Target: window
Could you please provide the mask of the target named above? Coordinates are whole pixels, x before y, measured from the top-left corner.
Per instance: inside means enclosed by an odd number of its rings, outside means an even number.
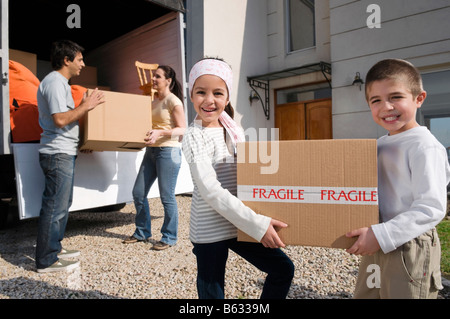
[[[291,52],[308,48],[315,46],[315,0],[287,0],[287,20],[288,52]]]
[[[419,108],[417,115],[419,124],[427,126],[435,137],[448,149],[450,146],[450,70],[442,71],[424,74],[422,76],[424,89],[427,93],[427,97],[421,108]]]

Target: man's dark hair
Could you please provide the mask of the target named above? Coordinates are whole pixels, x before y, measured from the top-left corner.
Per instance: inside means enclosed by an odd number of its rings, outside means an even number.
[[[78,53],[82,53],[85,49],[73,41],[67,40],[60,40],[52,43],[51,54],[51,59],[50,57],[52,68],[55,70],[60,70],[64,65],[64,59],[67,57],[69,61],[73,61]]]

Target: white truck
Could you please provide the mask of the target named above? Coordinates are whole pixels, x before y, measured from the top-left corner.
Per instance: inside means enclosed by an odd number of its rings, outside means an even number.
[[[46,59],[49,43],[60,38],[69,38],[86,48],[84,55],[86,64],[94,67],[98,73],[98,81],[101,86],[109,86],[112,91],[141,94],[139,87],[139,81],[134,63],[136,61],[171,65],[176,70],[181,84],[185,84],[183,3],[179,0],[119,0],[111,1],[101,0],[91,1],[77,0],[49,2],[44,0],[18,1],[1,0],[0,72],[2,81],[0,96],[0,228],[5,226],[11,218],[25,219],[37,217],[39,213],[43,188],[43,175],[38,162],[38,143],[14,143],[11,132],[10,122],[8,62],[10,49],[35,53],[37,58],[37,75],[40,81],[51,69]],[[135,152],[94,152],[90,154],[80,153],[76,161],[74,196],[70,211],[89,210],[100,207],[116,208],[132,201],[131,193],[135,178],[145,151]],[[192,192],[193,187],[188,167],[184,157],[176,188],[176,194]],[[149,198],[160,196],[156,182],[149,193]]]

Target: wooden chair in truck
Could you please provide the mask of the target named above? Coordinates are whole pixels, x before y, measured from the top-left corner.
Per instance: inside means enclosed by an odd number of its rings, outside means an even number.
[[[144,95],[148,95],[151,96],[152,100],[156,91],[153,87],[153,75],[156,70],[157,70],[158,66],[158,64],[154,64],[144,63],[137,61],[135,63],[137,70],[140,82],[140,88],[143,92]]]

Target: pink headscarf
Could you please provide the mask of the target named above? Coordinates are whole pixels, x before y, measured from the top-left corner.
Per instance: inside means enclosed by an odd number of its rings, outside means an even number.
[[[203,75],[213,75],[217,76],[223,80],[227,86],[229,97],[230,99],[231,93],[233,76],[232,71],[230,67],[226,62],[222,61],[212,58],[208,58],[200,61],[195,64],[192,68],[189,75],[189,91],[191,95],[192,91],[194,85],[197,78]],[[231,138],[234,145],[238,142],[245,142],[245,137],[241,128],[239,128],[234,120],[224,111],[220,114],[219,120],[224,127]]]

